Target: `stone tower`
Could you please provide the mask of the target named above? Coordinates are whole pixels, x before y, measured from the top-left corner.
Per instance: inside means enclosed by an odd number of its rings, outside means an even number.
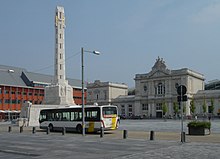
[[[65,68],[65,21],[64,8],[57,5],[56,9],[55,20],[55,47],[54,66],[54,81],[52,85],[45,87],[45,95],[44,104],[59,105],[71,105],[75,104],[73,98],[73,90],[66,79]]]

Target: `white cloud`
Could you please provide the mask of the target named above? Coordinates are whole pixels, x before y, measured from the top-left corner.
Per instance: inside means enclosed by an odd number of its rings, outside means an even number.
[[[203,8],[192,17],[192,21],[196,23],[208,24],[212,23],[219,22],[220,18],[220,3],[214,3],[210,4],[210,5]]]

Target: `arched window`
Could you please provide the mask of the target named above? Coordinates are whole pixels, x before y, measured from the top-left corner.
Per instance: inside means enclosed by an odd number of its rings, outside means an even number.
[[[165,94],[165,86],[161,83],[159,83],[157,87],[157,93],[158,95],[162,95]]]

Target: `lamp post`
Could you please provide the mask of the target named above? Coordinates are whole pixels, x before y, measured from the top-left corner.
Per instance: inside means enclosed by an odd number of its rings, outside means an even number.
[[[96,55],[100,55],[100,52],[98,51],[88,51],[83,49],[83,46],[81,49],[81,58],[82,74],[82,135],[85,136],[85,109],[84,102],[85,104],[84,97],[84,52],[86,52],[91,53]]]

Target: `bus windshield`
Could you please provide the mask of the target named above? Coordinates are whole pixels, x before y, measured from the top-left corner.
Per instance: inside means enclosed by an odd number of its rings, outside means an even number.
[[[103,117],[106,118],[116,117],[117,115],[117,111],[116,107],[103,107],[102,113],[103,111]]]

